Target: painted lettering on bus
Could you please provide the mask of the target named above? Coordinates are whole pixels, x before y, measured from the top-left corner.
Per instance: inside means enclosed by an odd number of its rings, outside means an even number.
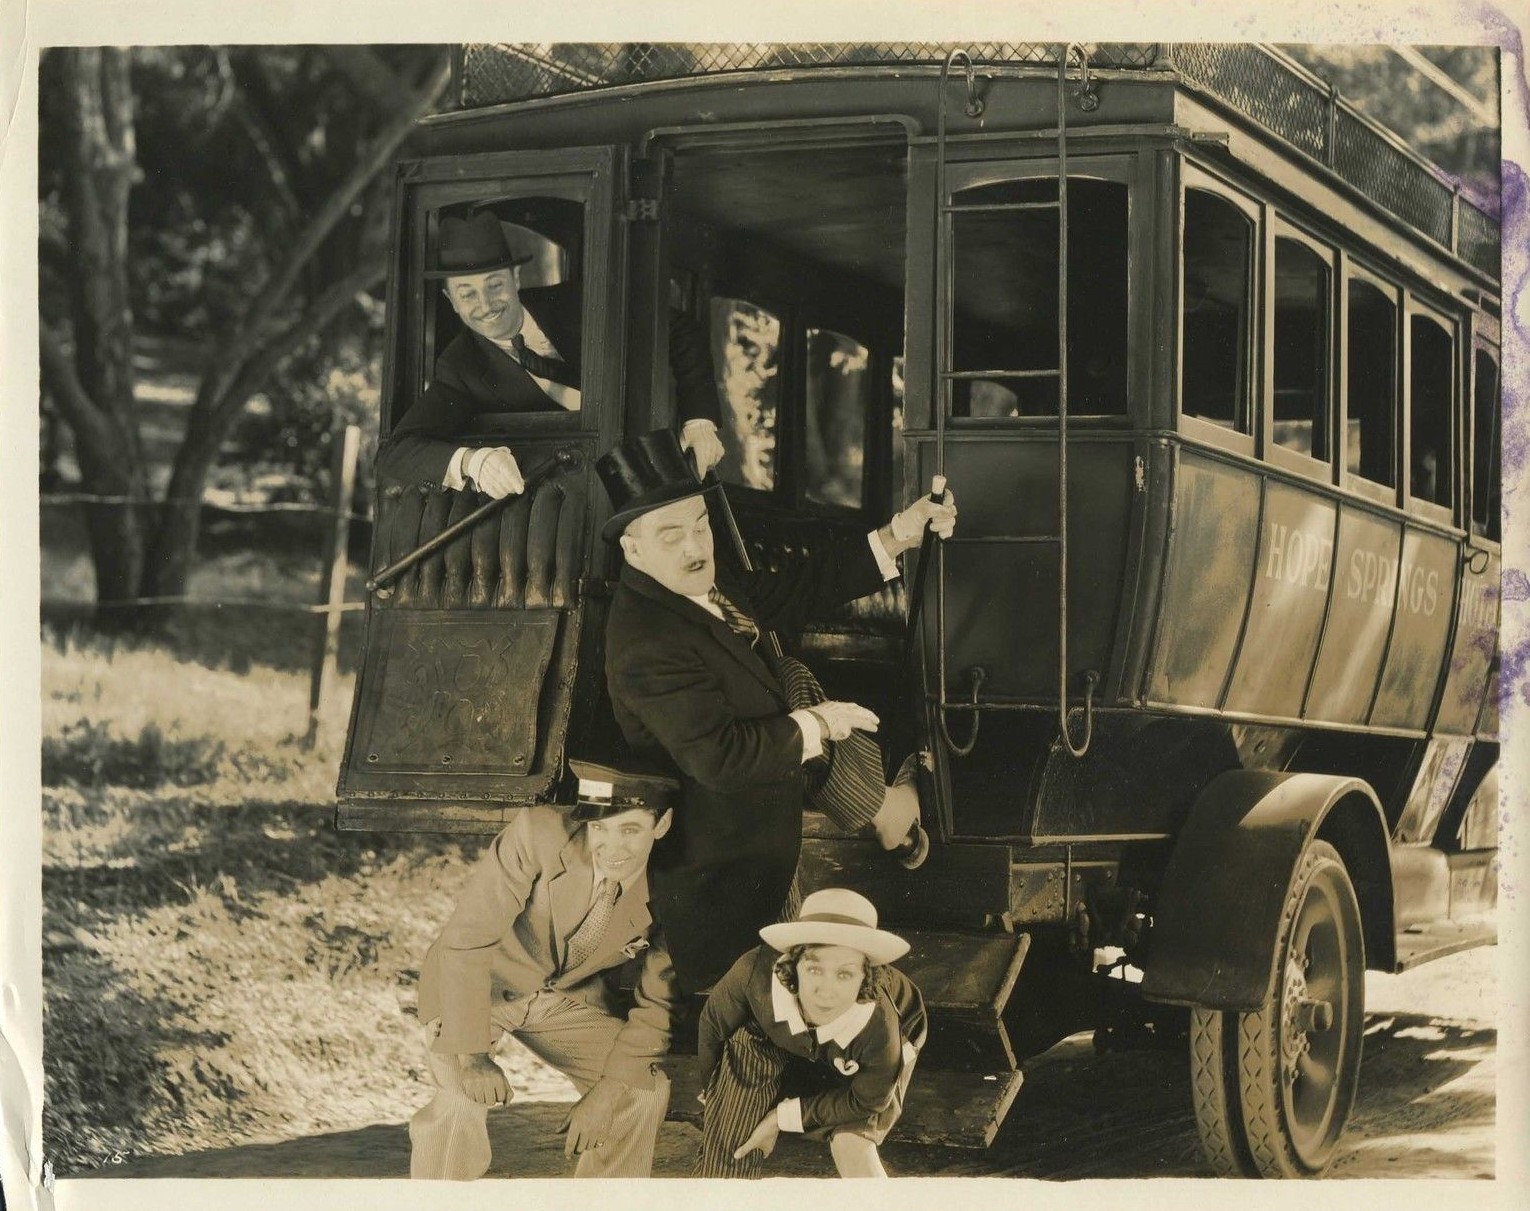
[[[1498,619],[1498,585],[1479,578],[1468,577],[1463,584],[1460,617],[1461,625],[1477,629],[1496,628]]]
[[[1269,525],[1264,576],[1321,592],[1327,592],[1332,560],[1332,541],[1330,537],[1271,521]]]
[[[1356,549],[1351,556],[1346,584],[1346,597],[1369,602],[1380,608],[1390,607],[1395,599],[1398,607],[1410,614],[1432,616],[1438,607],[1440,596],[1439,573],[1434,569],[1429,569],[1365,549]]]

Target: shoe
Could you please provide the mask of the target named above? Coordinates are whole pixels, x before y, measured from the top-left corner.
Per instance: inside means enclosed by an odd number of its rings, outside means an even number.
[[[905,869],[914,870],[923,865],[930,851],[930,838],[917,817],[905,838],[890,852]],[[896,786],[915,784],[921,759],[917,751],[904,758],[891,785]]]
[[[922,824],[916,821],[905,839],[890,852],[904,869],[912,871],[922,866],[928,857],[930,850],[930,839]]]

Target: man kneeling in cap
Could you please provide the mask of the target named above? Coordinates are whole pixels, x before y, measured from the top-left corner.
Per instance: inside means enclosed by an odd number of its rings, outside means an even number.
[[[742,956],[710,992],[698,1029],[699,1070],[706,1074],[702,1149],[696,1174],[702,1177],[755,1176],[783,1130],[827,1142],[840,1177],[886,1177],[877,1148],[900,1116],[915,1061],[926,1036],[926,1012],[919,988],[889,964],[908,952],[908,942],[878,927],[873,904],[853,891],[829,887],[807,896],[796,919],[760,929],[764,943]]]
[[[505,1075],[488,1052],[507,1033],[571,1080],[581,1096],[565,1121],[567,1156],[578,1155],[575,1177],[645,1177],[651,1174],[656,1137],[668,1106],[669,1082],[658,1064],[667,1051],[678,997],[668,954],[649,909],[647,862],[654,843],[669,830],[679,787],[672,778],[570,761],[580,784],[574,810],[537,805],[523,809],[473,867],[451,918],[428,952],[421,971],[419,1013],[426,1030],[428,1065],[437,1088],[434,1097],[410,1122],[412,1178],[474,1179],[487,1171],[491,1158],[486,1113],[512,1097]],[[631,1008],[622,1011],[613,981],[620,966],[642,956]]]

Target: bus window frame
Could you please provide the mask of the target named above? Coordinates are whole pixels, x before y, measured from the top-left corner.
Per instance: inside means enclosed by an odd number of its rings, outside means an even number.
[[[1177,433],[1254,460],[1265,405],[1263,399],[1265,321],[1263,248],[1265,240],[1264,202],[1197,163],[1186,160],[1181,163],[1175,198],[1174,229],[1174,294],[1172,308],[1174,364],[1173,418]],[[1187,193],[1193,189],[1209,193],[1231,204],[1251,222],[1244,362],[1242,378],[1249,432],[1232,429],[1184,412],[1184,372],[1185,226]]]
[[[1136,209],[1152,191],[1139,153],[1113,151],[1094,154],[1068,154],[1069,180],[1090,179],[1121,186],[1126,190],[1126,400],[1123,412],[1087,415],[1069,410],[1068,424],[1090,428],[1127,429],[1142,427],[1146,419],[1137,415],[1135,366],[1141,357],[1138,312],[1145,269],[1139,260],[1151,251],[1141,247],[1135,221]],[[966,190],[1015,181],[1057,177],[1058,159],[1055,154],[1032,157],[1010,156],[992,159],[955,161],[947,166],[945,206]],[[1057,416],[963,417],[951,415],[950,397],[939,380],[939,336],[928,348],[929,430],[934,431],[936,410],[945,410],[944,424],[953,431],[1058,429]],[[954,289],[935,277],[937,260],[926,239],[921,239],[920,257],[928,256],[926,266],[932,285],[929,296],[939,331],[951,332],[954,321]],[[954,253],[954,214],[940,214],[938,237],[942,263],[950,263]],[[912,239],[907,290],[911,318],[915,299],[911,283],[917,268]],[[911,395],[908,359],[905,363],[905,424],[908,420]],[[919,186],[919,180],[911,169],[909,186],[910,196]],[[916,341],[908,341],[909,353],[914,352]],[[925,350],[925,341],[918,341],[917,348]],[[910,210],[910,231],[915,230]]]
[[[1502,551],[1502,434],[1503,412],[1503,360],[1500,322],[1477,310],[1472,314],[1469,337],[1467,341],[1466,394],[1464,445],[1466,472],[1463,489],[1464,515],[1472,544],[1495,551]],[[1478,521],[1475,514],[1476,487],[1479,470],[1476,459],[1477,444],[1476,424],[1477,356],[1479,352],[1487,354],[1495,365],[1498,385],[1497,397],[1500,433],[1500,464],[1499,469],[1500,501],[1499,538],[1489,537],[1486,526]]]
[[[622,423],[621,409],[596,405],[595,400],[618,399],[623,345],[617,304],[626,283],[616,215],[617,149],[611,145],[531,152],[497,152],[471,156],[443,155],[399,164],[401,231],[387,311],[391,322],[398,325],[385,342],[383,433],[389,433],[431,380],[437,353],[434,317],[438,280],[424,278],[425,249],[435,237],[441,210],[473,203],[495,203],[523,197],[556,197],[580,203],[584,209],[581,271],[581,409],[576,413],[489,413],[474,434],[509,430],[534,435],[563,433],[598,434],[604,443],[615,443]]]
[[[1339,372],[1339,406],[1335,438],[1335,455],[1339,487],[1347,493],[1401,511],[1406,486],[1402,463],[1404,448],[1402,397],[1408,368],[1404,343],[1404,288],[1355,257],[1353,253],[1340,248],[1341,283],[1339,303],[1341,317],[1339,338],[1341,365]],[[1392,410],[1394,438],[1392,456],[1393,485],[1385,485],[1348,470],[1349,414],[1348,376],[1350,355],[1349,316],[1351,285],[1358,280],[1375,287],[1393,303],[1394,338]]]
[[[1404,379],[1400,381],[1402,427],[1399,436],[1403,509],[1406,513],[1447,527],[1458,528],[1462,463],[1460,440],[1462,395],[1461,380],[1462,327],[1458,318],[1422,300],[1412,290],[1404,290],[1402,319]],[[1412,495],[1412,321],[1418,315],[1439,324],[1451,342],[1450,397],[1447,430],[1451,445],[1450,504],[1443,505]]]
[[[1261,377],[1258,442],[1264,462],[1329,486],[1338,483],[1337,438],[1339,340],[1338,342],[1339,248],[1309,233],[1273,206],[1267,212],[1263,248],[1265,261],[1260,270],[1265,293],[1260,342],[1264,365]],[[1327,388],[1326,419],[1329,456],[1323,461],[1283,446],[1274,440],[1274,414],[1276,245],[1279,239],[1287,239],[1300,244],[1320,259],[1328,267]]]

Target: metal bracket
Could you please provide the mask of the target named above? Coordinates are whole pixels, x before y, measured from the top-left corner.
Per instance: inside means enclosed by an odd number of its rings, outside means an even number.
[[[650,221],[657,221],[659,217],[659,203],[658,199],[637,198],[626,201],[621,217],[627,222]]]

